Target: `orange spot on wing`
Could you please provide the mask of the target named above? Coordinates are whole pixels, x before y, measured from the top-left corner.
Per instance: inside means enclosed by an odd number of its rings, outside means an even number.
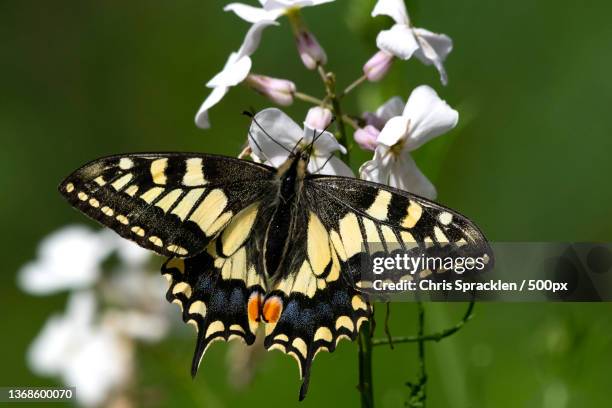
[[[278,320],[281,314],[283,306],[282,300],[277,296],[274,296],[267,299],[263,306],[263,316],[264,320],[268,323],[276,323]]]
[[[260,314],[261,308],[263,301],[263,297],[260,293],[254,292],[250,297],[248,301],[247,309],[248,315],[249,320],[253,322],[260,322]]]

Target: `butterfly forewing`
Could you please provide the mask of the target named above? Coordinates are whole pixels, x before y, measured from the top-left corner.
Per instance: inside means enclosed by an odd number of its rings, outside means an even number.
[[[71,204],[92,218],[113,229],[122,236],[162,255],[186,257],[197,255],[228,224],[234,215],[266,193],[274,172],[266,166],[222,156],[199,154],[154,153],[113,156],[99,159],[85,165],[70,175],[58,188]]]
[[[312,203],[316,202],[319,216],[330,234],[330,238],[350,277],[357,281],[365,276],[361,263],[364,254],[371,256],[374,251],[389,252],[400,249],[418,254],[445,256],[482,256],[487,263],[486,269],[491,269],[494,260],[491,248],[480,230],[466,217],[450,209],[418,196],[390,187],[361,180],[339,177],[329,177],[311,176],[305,184],[306,193]],[[421,270],[422,275],[444,271]]]

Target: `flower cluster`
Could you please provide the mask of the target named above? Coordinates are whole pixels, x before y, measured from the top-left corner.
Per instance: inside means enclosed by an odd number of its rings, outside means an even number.
[[[359,169],[359,176],[366,180],[382,183],[432,199],[436,197],[436,188],[419,169],[411,156],[412,152],[431,139],[448,131],[457,124],[458,114],[430,86],[422,85],[413,90],[405,103],[399,95],[394,97],[374,111],[355,115],[345,115],[342,110],[342,100],[363,82],[377,82],[383,79],[391,68],[394,60],[408,60],[414,57],[427,65],[433,65],[439,73],[442,85],[447,85],[448,79],[443,63],[452,49],[452,40],[447,36],[413,26],[403,0],[378,0],[371,13],[372,17],[389,16],[395,24],[377,34],[376,43],[378,50],[363,66],[363,75],[340,92],[336,88],[336,79],[334,73],[326,71],[327,53],[301,17],[301,9],[332,2],[334,0],[259,0],[260,7],[239,3],[231,3],[224,8],[251,24],[239,51],[231,53],[223,70],[212,78],[206,85],[213,89],[196,114],[196,124],[204,129],[210,127],[209,111],[233,86],[244,84],[280,106],[288,106],[297,99],[316,105],[308,111],[303,128],[278,109],[268,108],[255,115],[248,138],[252,160],[278,167],[296,145],[309,143],[317,135],[309,167],[311,173],[353,176],[348,157],[351,145],[346,127],[352,128],[355,144],[365,150],[374,152],[372,159],[362,164]],[[251,57],[261,42],[262,32],[266,27],[278,25],[282,16],[286,16],[292,30],[299,56],[307,70],[317,70],[324,84],[325,96],[320,99],[300,91],[294,81],[251,73],[252,63]],[[332,117],[336,118],[336,134],[328,131]]]
[[[121,400],[126,392],[133,374],[135,346],[140,342],[155,342],[161,340],[168,331],[170,323],[168,307],[164,300],[164,285],[156,270],[148,267],[149,255],[147,251],[107,230],[94,231],[82,226],[67,226],[41,241],[37,259],[24,265],[18,273],[18,283],[24,291],[37,295],[46,295],[69,291],[66,312],[51,315],[29,348],[27,358],[30,368],[39,375],[58,377],[67,385],[77,387],[76,397],[83,406],[96,406]],[[112,268],[105,265],[115,259]]]

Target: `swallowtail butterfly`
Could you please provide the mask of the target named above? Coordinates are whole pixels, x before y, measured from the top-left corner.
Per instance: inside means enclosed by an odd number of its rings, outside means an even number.
[[[353,178],[309,174],[306,169],[309,158],[307,149],[296,148],[285,163],[277,169],[250,161],[217,155],[188,153],[151,153],[111,156],[92,161],[74,172],[61,183],[59,190],[74,207],[128,239],[167,258],[161,271],[170,283],[167,299],[181,306],[183,320],[196,328],[198,334],[192,369],[194,376],[206,350],[213,341],[239,339],[250,345],[254,342],[258,326],[265,325],[265,348],[277,349],[294,357],[298,364],[302,381],[300,400],[306,395],[313,358],[321,350],[333,352],[342,338],[355,339],[362,324],[371,317],[372,309],[366,293],[362,291],[361,256],[369,242],[437,248],[449,245],[468,244],[493,257],[484,236],[473,223],[458,213],[428,200],[394,188]]]

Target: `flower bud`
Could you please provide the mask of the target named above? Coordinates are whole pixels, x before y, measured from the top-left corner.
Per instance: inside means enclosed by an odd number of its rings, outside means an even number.
[[[274,78],[262,75],[250,74],[245,81],[252,89],[267,97],[276,104],[283,106],[287,106],[292,104],[295,91],[296,91],[296,87],[294,83],[288,80]]]
[[[354,140],[359,144],[362,149],[367,150],[374,151],[377,146],[377,139],[380,131],[373,126],[368,125],[363,128],[357,129],[354,134]]]
[[[390,68],[394,59],[393,55],[385,51],[380,50],[375,54],[365,63],[363,67],[363,71],[368,80],[372,82],[376,82],[382,79],[386,75]]]
[[[378,130],[382,130],[382,129],[386,123],[386,121],[385,120],[374,113],[370,112],[365,112],[362,116],[364,120],[366,125],[370,125],[372,126]]]
[[[311,70],[316,69],[317,66],[326,64],[327,60],[327,56],[323,48],[321,47],[316,38],[307,28],[296,33],[296,42],[298,51],[303,62],[306,67]]]
[[[314,129],[322,130],[327,128],[331,122],[332,118],[332,113],[329,109],[320,107],[314,107],[308,110],[307,116],[305,120],[305,124]]]

